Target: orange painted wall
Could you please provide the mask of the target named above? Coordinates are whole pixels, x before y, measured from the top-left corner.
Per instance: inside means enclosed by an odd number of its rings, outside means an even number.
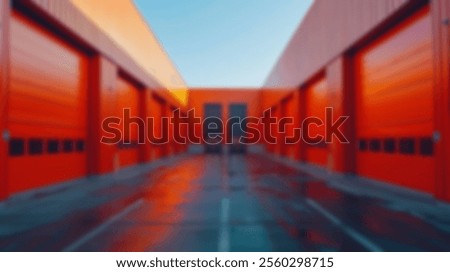
[[[118,70],[116,66],[108,60],[103,57],[99,56],[92,62],[91,75],[92,78],[90,94],[88,98],[89,126],[89,136],[90,140],[88,146],[91,153],[88,157],[89,174],[94,175],[107,173],[112,171],[118,166],[115,158],[117,151],[117,146],[112,144],[101,144],[102,137],[110,137],[110,135],[103,130],[102,123],[105,119],[116,115],[116,103],[117,97],[115,93]]]
[[[157,48],[159,45],[155,38],[130,1],[118,1],[105,6],[103,1],[86,1],[82,0],[66,1],[51,1],[31,0],[29,1],[14,1],[14,6],[20,7],[20,9],[29,11],[42,22],[47,22],[65,36],[75,40],[85,46],[93,53],[108,57],[109,60],[144,86],[151,89],[171,104],[185,108],[186,88],[180,75],[172,65],[170,60],[163,50]],[[134,33],[129,33],[128,24],[121,19],[125,16],[136,24]],[[153,65],[158,65],[159,62],[163,63],[163,68],[156,66],[164,70],[161,74],[146,70]],[[140,43],[133,48],[132,41],[143,37],[148,42]],[[150,53],[151,61],[147,60]],[[169,83],[166,87],[162,82]],[[138,54],[143,54],[139,58]]]
[[[264,110],[272,107],[279,104],[282,100],[288,96],[297,89],[299,89],[294,87],[295,88],[264,88],[260,89],[261,93],[261,109]]]
[[[71,0],[69,1],[86,16],[128,54],[139,66],[144,68],[146,72],[156,78],[159,84],[170,91],[173,96],[181,103],[185,105],[187,101],[187,88],[182,77],[178,72],[174,64],[168,56],[155,35],[150,31],[148,25],[132,1],[126,0],[97,0],[93,1],[89,0]]]
[[[122,166],[132,165],[150,159],[152,147],[143,148],[138,146],[127,148],[123,146],[101,144],[99,139],[106,134],[100,127],[105,118],[113,116],[122,117],[123,108],[130,108],[133,116],[145,116],[147,112],[151,112],[151,100],[146,101],[144,89],[154,89],[162,98],[168,108],[184,107],[182,97],[186,90],[171,86],[169,90],[161,85],[159,77],[152,77],[136,64],[129,55],[115,44],[95,25],[68,1],[3,1],[0,5],[0,38],[2,42],[0,46],[0,129],[5,140],[0,142],[0,201],[17,192],[35,189],[86,176],[108,173]],[[136,127],[132,127],[131,143],[136,144],[139,136]],[[172,68],[170,77],[180,79],[179,74]]]
[[[224,118],[228,118],[228,108],[231,103],[245,103],[247,106],[247,112],[248,116],[252,116],[261,117],[261,97],[260,92],[256,89],[190,89],[188,108],[191,109],[195,109],[196,116],[204,119],[203,106],[207,103],[218,103],[222,105],[223,109],[222,113]],[[194,129],[196,135],[201,136],[201,126],[197,125]],[[224,132],[227,136],[226,126],[224,126]]]
[[[298,87],[305,83],[326,66],[332,60],[358,43],[390,17],[397,17],[405,11],[426,1],[408,0],[360,0],[356,1],[352,0],[331,1],[327,0],[316,0],[299,26],[283,53],[267,78],[263,88],[293,88]]]
[[[202,116],[204,103],[221,103],[226,117],[229,103],[247,103],[250,115],[260,116],[264,109],[275,107],[275,116],[321,116],[324,105],[332,105],[341,113],[355,113],[354,126],[346,129],[360,139],[381,139],[387,137],[416,137],[415,149],[420,150],[419,139],[432,137],[433,132],[439,132],[442,138],[434,143],[436,156],[370,153],[358,152],[357,162],[352,160],[352,153],[357,153],[356,139],[348,146],[333,144],[326,149],[291,147],[284,144],[267,146],[269,150],[290,157],[296,156],[338,171],[357,171],[361,174],[432,193],[444,198],[450,198],[448,179],[448,162],[450,131],[448,96],[448,70],[449,32],[442,27],[442,20],[450,16],[448,0],[431,1],[432,10],[425,9],[405,22],[401,23],[415,9],[427,1],[387,0],[374,1],[370,0],[335,2],[321,0],[316,2],[285,51],[261,90],[231,89],[194,89],[190,91],[189,108],[196,108],[198,116]],[[93,139],[103,133],[97,131],[94,138],[89,135],[95,129],[85,122],[89,119],[110,116],[119,108],[130,107],[134,116],[143,115],[137,87],[123,79],[117,79],[118,70],[127,72],[159,92],[162,88],[154,78],[150,78],[95,28],[64,1],[44,1],[31,0],[17,5],[32,5],[48,20],[61,20],[58,35],[63,33],[66,41],[14,11],[10,30],[4,15],[5,5],[0,4],[1,38],[11,38],[11,44],[1,45],[0,62],[5,64],[5,47],[11,46],[11,78],[9,91],[0,90],[2,98],[9,94],[8,108],[3,103],[0,108],[2,116],[0,128],[9,130],[12,137],[26,139],[24,152],[28,151],[28,140],[33,137],[67,139],[94,144]],[[52,155],[48,154],[8,158],[8,162],[1,165],[0,199],[12,193],[90,174],[105,173],[114,169],[114,164],[130,165],[140,161],[139,149],[118,150],[113,146],[97,146],[97,148],[68,154]],[[165,95],[157,99],[150,94],[144,111],[159,120],[161,116],[167,116],[179,102]],[[98,75],[98,111],[88,111],[91,97],[87,93],[89,75]],[[91,62],[74,44],[66,40],[76,40],[93,55],[106,53],[108,60],[101,55],[98,73],[89,74]],[[173,144],[162,146],[147,146],[151,159],[162,157],[176,150]],[[317,91],[321,89],[309,81],[320,71],[325,71],[326,76],[318,81],[327,86],[327,97]],[[99,165],[87,170],[87,151],[97,156]],[[6,155],[5,145],[0,145],[0,156]],[[23,172],[23,168],[38,169],[31,174]],[[407,23],[412,28],[405,32],[400,29]],[[46,93],[32,91],[38,87],[47,89]],[[6,71],[2,69],[0,82],[4,82]],[[36,56],[28,54],[39,50],[43,53]],[[136,142],[138,133],[133,133],[132,138]],[[357,100],[349,102],[346,98],[353,97]],[[347,71],[347,62],[353,67]]]
[[[355,172],[355,161],[357,145],[355,138],[355,111],[354,113],[355,94],[350,81],[348,75],[353,73],[351,61],[349,57],[345,56],[341,56],[329,64],[326,69],[326,82],[328,90],[328,104],[333,110],[333,117],[332,122],[338,122],[340,118],[344,116],[348,118],[345,123],[340,126],[340,130],[347,141],[342,141],[336,137],[332,137],[332,142],[328,145],[330,154],[328,164],[329,169],[334,171],[351,173]]]
[[[306,113],[306,117],[311,117],[318,118],[324,122],[325,122],[325,108],[329,106],[328,93],[328,89],[325,76],[322,76],[308,85],[306,91],[304,104],[301,105],[305,107]],[[326,166],[328,162],[328,157],[329,153],[328,149],[328,145],[323,142],[318,144],[309,144],[307,147],[305,152],[307,161],[311,163]],[[325,125],[320,126],[313,124],[309,126],[308,132],[309,136],[313,138],[320,136],[325,138]]]
[[[316,156],[314,160],[334,171],[352,172],[431,193],[442,198],[450,199],[448,180],[448,154],[450,138],[449,105],[443,102],[449,99],[449,31],[442,27],[442,21],[449,16],[450,0],[434,1],[348,1],[332,3],[325,1],[316,1],[270,74],[263,89],[263,106],[281,105],[285,93],[292,89],[300,89],[300,115],[306,117],[310,107],[317,108],[316,103],[307,101],[317,99],[308,95],[308,83],[321,71],[325,71],[325,80],[328,85],[328,103],[337,115],[350,115],[349,121],[343,129],[351,144],[332,143],[328,147],[328,160],[323,154],[318,157],[310,152],[310,148],[300,147],[300,158],[306,159]],[[375,152],[359,152],[357,137],[363,139],[382,140],[387,137],[398,139],[407,137],[414,138],[415,155],[395,154],[388,155]],[[400,29],[406,24],[416,25],[403,33]],[[421,153],[423,148],[434,155]],[[348,13],[361,15],[352,16]]]
[[[293,158],[298,158],[299,145],[285,143],[285,136],[292,136],[294,125],[299,127],[299,118],[298,89],[294,88],[288,88],[284,89],[276,88],[263,88],[260,90],[261,94],[261,112],[270,109],[272,110],[272,116],[279,119],[288,116],[294,118],[295,124],[287,126],[287,130],[285,134],[277,132],[276,126],[268,127],[266,131],[271,131],[271,135],[277,138],[277,144],[266,144],[266,150],[274,153]]]

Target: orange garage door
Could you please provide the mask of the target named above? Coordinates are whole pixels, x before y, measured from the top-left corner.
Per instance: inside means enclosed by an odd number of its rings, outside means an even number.
[[[87,112],[86,106],[87,74],[87,59],[75,49],[19,14],[13,12],[11,23],[10,103],[8,126],[11,136],[9,143],[8,186],[11,193],[51,184],[60,181],[80,177],[86,175],[86,153],[85,149]]]
[[[328,105],[327,94],[327,88],[326,81],[324,75],[311,84],[307,89],[305,97],[306,117],[315,117],[320,119],[325,124],[325,109]],[[328,150],[327,146],[323,140],[321,143],[315,144],[306,144],[306,160],[311,163],[325,166],[327,164],[328,156]],[[324,137],[325,135],[325,129],[324,125],[310,124],[308,131],[309,137],[314,138],[319,136]]]
[[[162,145],[161,141],[167,138],[167,133],[168,133],[166,125],[164,125],[162,119],[166,114],[166,104],[167,104],[164,100],[157,96],[153,95],[150,102],[152,106],[153,110],[152,109],[153,115],[150,116],[153,118],[153,126],[151,127],[153,136],[157,140],[152,146],[153,154],[153,158],[158,159],[166,156],[167,150],[167,143],[163,144]]]
[[[129,81],[122,77],[118,77],[116,90],[117,98],[117,116],[122,117],[126,109],[129,110],[130,116],[132,118],[139,117],[139,96],[138,89]],[[118,144],[119,154],[119,166],[122,167],[139,163],[139,151],[140,145],[138,144],[139,128],[136,122],[124,125],[129,127],[129,131],[122,130],[122,141]],[[141,148],[144,148],[143,144]]]
[[[357,155],[357,172],[362,175],[433,193],[434,187],[434,157],[433,142],[431,137],[433,129],[432,63],[431,24],[429,8],[427,7],[416,14],[360,52],[356,59],[357,70],[360,80],[357,95],[357,135],[359,142],[359,149]]]

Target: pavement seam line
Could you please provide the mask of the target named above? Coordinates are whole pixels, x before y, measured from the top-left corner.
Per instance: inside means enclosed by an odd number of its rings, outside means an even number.
[[[229,198],[223,198],[221,202],[221,222],[219,234],[218,249],[219,252],[226,252],[230,251],[230,243],[229,222],[230,200]]]
[[[337,226],[355,241],[368,250],[374,252],[381,252],[384,250],[377,245],[368,238],[363,235],[356,230],[342,222],[339,218],[334,215],[321,206],[320,204],[310,198],[306,199],[306,203],[312,208],[323,216]]]
[[[97,227],[87,233],[66,247],[61,251],[66,252],[71,252],[75,251],[83,245],[94,238],[105,230],[114,223],[127,215],[134,210],[140,207],[145,201],[141,198],[129,205],[118,213],[111,217],[106,221]]]

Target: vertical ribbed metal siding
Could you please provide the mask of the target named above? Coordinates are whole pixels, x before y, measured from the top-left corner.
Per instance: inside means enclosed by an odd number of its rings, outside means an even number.
[[[428,192],[434,191],[434,157],[434,152],[429,153],[422,150],[421,141],[431,139],[433,128],[433,62],[430,8],[425,8],[416,13],[362,50],[357,54],[356,61],[358,83],[356,91],[356,122],[358,140],[366,142],[366,147],[359,150],[357,158],[357,172],[362,175]],[[410,152],[402,152],[402,140],[412,141],[413,146]],[[390,149],[385,143],[386,139],[392,143]],[[371,143],[380,146],[372,148]]]
[[[17,192],[55,183],[59,181],[80,177],[86,175],[86,154],[85,145],[87,133],[87,57],[70,45],[59,39],[30,20],[16,12],[12,12],[10,28],[10,72],[8,124],[11,136],[24,142],[24,153],[17,156],[9,156],[8,176],[10,192]],[[31,152],[30,142],[31,138],[41,142],[40,146],[41,150],[36,153]],[[54,152],[45,151],[49,140],[56,141],[59,146]],[[75,141],[80,143],[79,149],[75,150]],[[26,171],[22,169],[34,169],[34,171]]]
[[[148,73],[140,66],[134,62],[132,58],[86,17],[69,1],[53,0],[31,0],[29,1],[21,1],[22,5],[30,6],[43,12],[50,19],[54,20],[66,30],[70,31],[70,35],[91,47],[109,59],[137,81],[149,88],[154,90],[170,104],[183,107],[175,97],[166,89],[162,86]]]
[[[92,23],[74,6],[69,1],[49,0],[32,0],[31,2],[37,7],[42,10],[53,19],[55,20],[64,27],[73,31],[76,37],[94,47],[121,66],[121,68],[133,75],[138,80],[147,83],[146,77],[148,77],[116,44],[104,33],[103,33]],[[150,86],[154,88],[159,86]]]
[[[321,69],[328,63],[355,44],[358,41],[396,12],[409,3],[415,1],[401,0],[341,0],[337,1],[321,0],[316,0],[309,12],[291,40],[282,56],[273,69],[266,82],[266,87],[293,87],[305,82],[310,77]]]

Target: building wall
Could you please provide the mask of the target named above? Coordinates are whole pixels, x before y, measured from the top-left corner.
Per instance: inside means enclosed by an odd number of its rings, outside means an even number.
[[[177,88],[169,90],[166,86],[160,83],[169,81],[165,78],[172,77],[176,78],[176,82],[182,85],[184,84],[180,74],[172,67],[167,67],[171,65],[168,55],[158,55],[158,58],[165,58],[165,68],[161,74],[154,74],[143,68],[136,60],[135,52],[128,52],[132,49],[121,45],[125,42],[118,41],[112,34],[104,31],[109,27],[101,28],[100,18],[91,18],[84,12],[92,5],[91,9],[95,12],[103,12],[97,10],[98,6],[96,1],[46,1],[35,0],[27,1],[11,0],[12,3],[16,9],[20,9],[31,14],[40,15],[38,20],[42,23],[52,27],[61,34],[75,43],[88,49],[92,49],[109,59],[119,66],[122,70],[131,75],[138,81],[155,92],[166,100],[175,105],[185,106],[186,102],[185,99],[179,99],[175,96],[184,97],[187,90]],[[118,19],[120,25],[122,16],[118,18],[108,18],[112,20]],[[154,34],[143,34],[141,31],[141,35],[145,36]],[[140,21],[140,30],[143,23],[144,22]],[[108,7],[114,8],[110,3]],[[132,16],[137,16],[134,12]],[[138,52],[142,52],[141,48]]]
[[[449,37],[448,19],[450,14],[450,0],[418,1],[364,1],[349,0],[335,1],[317,0],[314,4],[268,77],[264,89],[270,90],[270,97],[265,102],[279,108],[286,94],[293,91],[299,93],[299,116],[304,119],[313,105],[308,101],[315,98],[308,97],[308,86],[319,74],[323,73],[327,84],[327,104],[333,108],[335,116],[348,116],[348,121],[341,127],[350,143],[334,142],[327,146],[328,159],[325,167],[333,171],[355,173],[382,181],[423,191],[445,199],[450,199],[448,162],[449,146],[449,106],[447,102],[449,95],[449,69],[448,65]],[[370,140],[374,154],[364,154],[364,156],[380,156],[384,157],[369,161],[362,160],[360,149],[363,128],[372,121],[372,135],[402,135],[403,139],[395,140],[396,156],[377,152],[391,152],[388,141]],[[427,128],[417,128],[409,147],[405,148],[413,123],[421,119]],[[362,57],[372,47],[385,51],[377,57]],[[311,163],[304,151],[306,147],[300,143],[299,160]],[[416,40],[425,35],[431,37],[419,46]],[[388,96],[375,90],[391,88]],[[362,93],[371,90],[365,101],[361,101]],[[419,49],[424,63],[420,63],[419,53],[410,53]],[[396,122],[401,125],[382,131]],[[367,68],[372,60],[374,67],[371,72]],[[408,148],[413,150],[411,154],[405,153]],[[390,74],[390,78],[379,78]],[[409,65],[416,60],[415,66]],[[377,67],[383,64],[387,67]]]
[[[203,111],[205,103],[219,103],[222,107],[222,116],[225,121],[229,117],[228,107],[233,103],[242,103],[247,105],[247,112],[248,116],[260,117],[261,109],[261,95],[258,89],[226,89],[212,88],[210,89],[190,89],[188,107],[195,110],[195,115],[203,119],[205,117]],[[192,128],[196,136],[201,136],[201,125],[197,125]],[[227,129],[224,125],[224,132],[227,136]]]
[[[0,1],[0,128],[0,200],[15,193],[65,181],[79,176],[103,174],[120,168],[120,151],[117,144],[107,145],[101,144],[100,140],[106,133],[100,129],[103,120],[116,114],[119,103],[118,78],[125,77],[136,90],[135,103],[131,105],[134,114],[142,118],[152,115],[158,123],[164,117],[170,116],[174,108],[195,109],[197,116],[204,117],[203,109],[204,103],[220,103],[223,107],[223,116],[228,117],[228,106],[232,103],[245,103],[248,107],[248,115],[260,117],[265,110],[271,109],[278,118],[289,116],[294,117],[295,125],[288,127],[284,134],[274,133],[279,140],[278,144],[267,144],[267,150],[280,155],[310,163],[309,147],[303,143],[291,145],[283,142],[283,136],[292,134],[295,126],[299,127],[302,120],[327,105],[333,107],[335,118],[342,115],[350,117],[342,128],[350,143],[334,142],[326,146],[326,156],[320,165],[334,171],[356,173],[427,192],[444,199],[450,200],[450,163],[449,68],[449,32],[450,0],[415,1],[411,0],[343,0],[337,1],[317,0],[273,69],[263,89],[194,89],[189,92],[188,108],[166,88],[156,76],[143,69],[133,58],[96,25],[89,20],[69,1]],[[429,9],[429,23],[427,27],[430,36],[431,64],[427,72],[433,83],[419,92],[429,97],[427,104],[421,104],[423,95],[410,96],[407,91],[401,101],[412,101],[429,113],[425,138],[432,140],[433,157],[420,158],[423,162],[410,163],[404,157],[393,158],[389,165],[403,164],[403,169],[422,167],[427,173],[417,179],[398,173],[394,175],[389,173],[382,177],[370,175],[386,164],[358,166],[358,151],[363,120],[357,117],[369,108],[361,100],[361,86],[358,80],[367,75],[358,64],[366,50],[391,35],[400,39],[400,43],[408,42],[396,29],[425,9]],[[73,118],[68,111],[57,114],[55,118],[64,118],[80,124],[71,135],[78,139],[86,138],[85,155],[76,154],[87,158],[76,159],[76,164],[81,170],[73,175],[67,176],[39,172],[33,162],[37,158],[30,155],[25,162],[10,157],[11,139],[21,137],[30,132],[19,128],[18,123],[37,122],[29,116],[36,112],[41,124],[56,122],[43,114],[52,108],[40,108],[25,100],[17,93],[31,93],[32,87],[22,84],[24,80],[15,78],[14,70],[23,67],[36,74],[41,70],[39,64],[19,57],[17,44],[11,42],[11,31],[14,27],[13,16],[24,18],[32,28],[40,29],[37,39],[32,37],[30,43],[38,43],[44,35],[53,42],[69,48],[81,56],[82,69],[62,84],[72,81],[90,90],[80,100],[79,114]],[[143,145],[137,147],[136,157],[133,162],[138,163],[161,158],[184,149],[173,143],[162,145]],[[46,75],[34,78],[36,86],[54,84],[55,90],[60,82],[53,80],[60,71],[50,69]],[[314,103],[318,98],[309,88],[321,76],[326,88],[322,103]],[[38,178],[22,177],[18,174],[22,168],[27,168],[32,173],[34,169]],[[68,165],[72,163],[68,154],[61,154],[59,158]],[[75,101],[64,101],[66,97],[55,95],[52,99],[70,104]],[[174,132],[155,124],[159,134]],[[384,106],[394,101],[392,97],[383,97]],[[58,56],[50,56],[46,61],[58,62]],[[67,134],[55,132],[54,136],[69,138]],[[195,126],[192,131],[200,136],[200,126]],[[26,144],[24,152],[29,152],[31,144]],[[400,74],[391,81],[402,81]],[[371,167],[370,171],[359,171],[366,166]],[[389,54],[382,54],[378,59],[387,58]],[[377,84],[387,83],[380,80],[371,82]],[[387,110],[395,110],[396,105],[391,105]],[[370,111],[378,114],[376,106]],[[47,158],[50,165],[55,158]],[[420,184],[422,179],[431,184]],[[30,39],[19,35],[14,38]],[[386,123],[389,118],[384,118],[382,122]],[[410,107],[409,112],[416,110]]]
[[[155,35],[150,31],[148,26],[132,1],[126,0],[117,0],[113,1],[105,0],[98,0],[94,1],[88,0],[71,0],[72,3],[85,15],[96,24],[99,28],[129,54],[133,59],[137,63],[149,74],[156,79],[157,79],[161,86],[170,91],[176,98],[185,103],[187,99],[187,88],[183,79],[157,39]]]
[[[403,16],[407,10],[423,1],[411,0],[382,0],[378,1],[366,0],[341,0],[337,1],[317,0],[313,5],[294,35],[266,81],[265,88],[282,88],[298,86],[306,81],[335,58],[362,41],[374,31],[388,27],[391,22],[387,19],[397,19]]]
[[[152,155],[152,150],[156,148],[148,143],[137,144],[145,135],[145,123],[132,127],[131,145],[124,145],[120,141],[108,144],[101,142],[103,136],[111,136],[102,126],[104,119],[111,117],[122,117],[123,108],[130,108],[133,117],[144,119],[149,115],[155,114],[156,119],[163,117],[155,112],[150,97],[157,96],[165,108],[185,110],[185,106],[164,87],[160,85],[158,79],[149,75],[127,53],[120,48],[68,1],[2,1],[0,5],[0,98],[0,127],[2,138],[0,142],[0,199],[4,199],[11,195],[91,175],[105,174],[122,168],[162,157]],[[116,124],[117,130],[124,132],[120,124]],[[167,150],[176,150],[171,145]],[[169,112],[165,109],[164,114],[168,116]]]
[[[271,88],[265,87],[260,90],[261,94],[261,109],[265,110],[270,108],[278,103],[286,97],[290,95],[298,89],[297,87],[289,88]]]
[[[103,174],[113,171],[115,167],[116,146],[112,144],[104,145],[99,143],[102,137],[108,135],[102,128],[101,124],[103,120],[115,114],[116,97],[114,93],[118,71],[116,67],[112,62],[101,56],[98,56],[92,60],[90,72],[91,76],[90,88],[91,92],[88,101],[88,114],[90,122],[88,122],[90,132],[89,136],[88,147],[92,152],[88,158],[88,170],[89,174]]]

